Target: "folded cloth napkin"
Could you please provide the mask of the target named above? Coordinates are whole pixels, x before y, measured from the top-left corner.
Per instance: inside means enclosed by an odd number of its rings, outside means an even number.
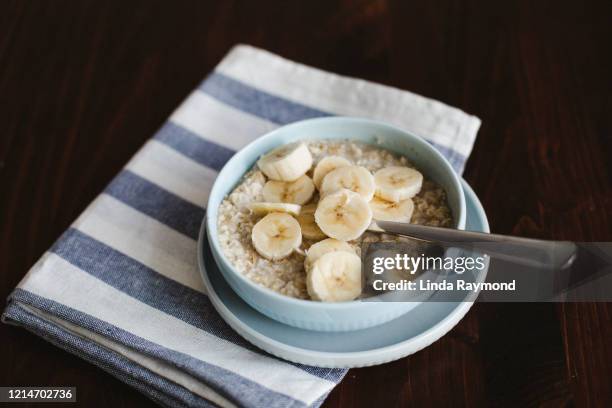
[[[347,370],[310,367],[279,360],[248,344],[221,320],[206,295],[196,264],[196,240],[210,189],[219,170],[234,152],[253,139],[281,125],[307,118],[341,114],[383,120],[422,136],[439,149],[461,174],[481,122],[475,117],[431,99],[362,80],[343,77],[298,64],[256,48],[242,45],[235,47],[85,211],[32,268],[10,296],[2,321],[26,328],[62,348],[93,363],[136,388],[160,404],[173,407],[194,406],[298,407],[320,405],[332,388],[342,379]]]

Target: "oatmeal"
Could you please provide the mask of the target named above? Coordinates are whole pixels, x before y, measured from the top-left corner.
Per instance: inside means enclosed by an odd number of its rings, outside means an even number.
[[[301,169],[293,165],[275,168],[271,166],[265,168],[266,174],[257,165],[245,175],[239,185],[224,199],[219,208],[218,225],[220,245],[230,263],[241,273],[253,281],[284,295],[305,299],[316,299],[313,277],[306,273],[305,257],[311,246],[327,236],[347,242],[356,255],[360,255],[360,247],[362,242],[391,241],[396,237],[364,230],[363,225],[346,233],[340,226],[329,226],[325,214],[317,209],[318,222],[323,228],[316,233],[305,234],[297,241],[292,237],[291,245],[300,245],[292,250],[282,252],[282,259],[254,246],[252,232],[266,210],[265,197],[278,197],[277,202],[283,197],[294,203],[300,202],[304,210],[300,215],[309,214],[310,218],[320,202],[319,191],[324,191],[325,201],[356,199],[363,203],[370,203],[375,213],[374,203],[387,203],[379,209],[406,213],[412,223],[434,226],[450,227],[453,221],[444,190],[412,169],[412,165],[406,159],[374,145],[342,140],[306,142],[307,151],[298,153],[305,157],[308,150],[312,156],[309,161],[300,159]],[[381,189],[380,182],[374,183],[378,173],[393,182],[394,175],[388,176],[377,171],[390,168],[406,177],[410,177],[409,171],[416,173],[423,179],[418,184],[418,194],[404,189],[410,197],[395,197],[395,190],[391,188],[392,197],[387,197]],[[286,233],[295,227],[295,219],[299,219],[289,206],[293,205],[299,209],[301,205],[289,204],[282,220],[266,220],[277,229],[276,234]],[[338,156],[337,162],[348,161],[353,167],[342,172],[336,170],[330,163],[330,169],[315,169],[320,160],[332,156]],[[266,175],[275,174],[293,178],[292,187],[279,191]],[[351,180],[361,177],[362,168],[373,174],[370,181],[362,178],[353,186]],[[334,183],[353,191],[346,190],[344,198],[333,192]],[[254,211],[253,203],[258,203],[258,211]],[[300,223],[306,232],[306,226],[300,219]],[[371,217],[363,221],[370,223]],[[355,262],[352,258],[346,262]]]

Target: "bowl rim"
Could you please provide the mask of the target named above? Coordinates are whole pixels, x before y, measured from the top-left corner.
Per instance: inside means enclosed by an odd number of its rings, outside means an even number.
[[[216,194],[216,190],[220,189],[219,181],[231,162],[241,160],[244,155],[256,145],[265,143],[265,140],[271,138],[292,128],[304,126],[313,123],[336,122],[350,122],[384,128],[391,131],[398,132],[411,139],[437,157],[439,162],[451,176],[452,183],[459,196],[459,218],[456,223],[458,229],[465,227],[466,208],[465,197],[459,176],[445,157],[434,147],[423,138],[400,128],[380,121],[365,118],[346,116],[332,116],[327,117],[308,119],[294,122],[279,127],[258,137],[237,151],[222,168],[212,186],[207,203],[207,210],[210,206],[210,202]],[[212,219],[210,210],[206,212],[203,223],[206,223],[206,231],[213,256],[217,263],[222,263],[219,267],[221,272],[228,271],[251,288],[262,295],[281,302],[286,302],[293,305],[308,307],[324,310],[332,309],[337,310],[350,309],[360,305],[372,305],[391,302],[382,302],[354,300],[341,302],[320,302],[296,298],[281,294],[269,288],[259,285],[236,270],[226,257],[218,241],[218,237],[212,235],[212,231],[218,234],[216,219]]]

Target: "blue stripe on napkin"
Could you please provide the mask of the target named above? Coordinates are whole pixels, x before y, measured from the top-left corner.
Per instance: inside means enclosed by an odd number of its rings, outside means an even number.
[[[211,141],[203,138],[188,130],[180,126],[169,121],[157,132],[154,138],[200,164],[215,170],[219,171],[235,152],[232,150]]]
[[[141,212],[163,223],[193,239],[197,239],[201,222],[205,214],[204,209],[186,201],[128,170],[123,170],[109,185],[105,190],[105,193]]]
[[[331,116],[331,114],[270,94],[247,85],[240,81],[233,79],[218,72],[213,72],[200,86],[200,90],[226,104],[243,111],[278,124],[286,124],[301,120],[319,117]]]

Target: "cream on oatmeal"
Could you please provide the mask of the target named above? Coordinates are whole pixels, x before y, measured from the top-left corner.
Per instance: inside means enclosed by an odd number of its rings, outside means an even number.
[[[260,255],[253,246],[251,234],[254,226],[262,217],[252,211],[250,205],[264,201],[263,194],[264,186],[268,180],[260,169],[256,166],[245,175],[240,183],[221,203],[218,213],[218,236],[223,252],[231,264],[242,274],[253,281],[284,295],[305,299],[311,298],[307,289],[306,275],[304,264],[305,254],[316,241],[305,238],[301,241],[300,248],[281,260],[270,260]],[[314,164],[306,174],[312,179],[313,168],[321,159],[331,156],[339,156],[347,160],[353,165],[363,167],[373,173],[381,169],[396,166],[413,167],[405,157],[396,155],[378,146],[358,142],[342,140],[320,140],[306,143]],[[412,197],[413,209],[410,222],[424,225],[448,227],[452,226],[452,216],[446,200],[444,189],[424,177],[419,193]],[[347,242],[359,256],[361,242],[391,241],[397,238],[382,234],[366,231],[357,238]],[[320,199],[316,191],[308,203],[316,203]]]

